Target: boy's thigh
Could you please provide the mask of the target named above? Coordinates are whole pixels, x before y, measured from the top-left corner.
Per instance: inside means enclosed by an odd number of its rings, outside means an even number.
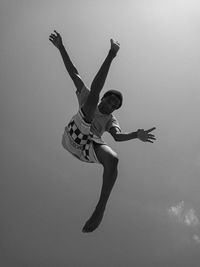
[[[117,153],[108,146],[109,145],[104,144],[100,144],[94,143],[94,149],[97,157],[100,163],[105,166],[105,165],[110,163],[111,162],[116,161],[116,162],[118,161],[118,157]]]
[[[99,100],[99,95],[95,95],[95,94],[90,92],[90,94],[88,96],[86,101],[82,107],[83,108],[81,108],[84,114],[85,118],[85,120],[89,123],[93,120],[94,114],[98,104]]]

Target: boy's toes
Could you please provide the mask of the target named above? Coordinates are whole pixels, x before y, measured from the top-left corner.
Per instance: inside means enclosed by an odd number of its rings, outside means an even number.
[[[83,233],[88,233],[93,231],[97,228],[93,226],[93,228],[91,224],[90,226],[89,223],[86,223],[82,230]]]
[[[111,49],[117,53],[120,48],[120,46],[119,42],[115,41],[117,40],[111,39],[110,38],[111,45]]]

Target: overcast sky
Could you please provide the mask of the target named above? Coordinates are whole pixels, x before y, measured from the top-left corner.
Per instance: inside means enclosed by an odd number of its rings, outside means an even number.
[[[0,266],[5,267],[61,267],[65,266],[74,267],[179,267],[198,267],[200,260],[200,126],[199,120],[200,106],[200,5],[198,0],[59,0],[0,0],[0,82],[1,90],[0,111],[1,168],[0,191]],[[111,136],[105,134],[104,139],[119,155],[119,176],[112,194],[101,226],[93,234],[82,234],[81,229],[93,210],[99,197],[102,179],[102,169],[100,165],[82,163],[70,155],[61,147],[61,138],[65,126],[78,107],[74,86],[65,69],[59,53],[48,40],[49,35],[54,29],[61,33],[66,48],[86,84],[90,86],[93,78],[110,48],[110,38],[115,38],[121,43],[121,48],[111,67],[103,92],[109,89],[121,90],[124,96],[124,105],[115,114],[119,121],[123,131],[135,131],[139,128],[157,127],[155,133],[158,140],[153,144],[145,144],[138,140],[121,143],[114,142]]]

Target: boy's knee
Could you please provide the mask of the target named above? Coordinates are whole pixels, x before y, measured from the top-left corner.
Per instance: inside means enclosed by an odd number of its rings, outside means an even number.
[[[105,166],[109,168],[115,168],[113,169],[117,168],[117,167],[119,160],[117,154],[111,154],[113,155],[108,155],[110,156],[106,159],[105,164]]]
[[[106,145],[101,145],[94,143],[94,146],[95,152],[99,161],[104,167],[105,168],[109,169],[113,168],[115,169],[117,167],[119,159],[117,153],[111,149],[111,148]]]
[[[112,156],[112,160],[111,160],[113,165],[116,166],[118,165],[119,159],[117,154],[114,156]]]

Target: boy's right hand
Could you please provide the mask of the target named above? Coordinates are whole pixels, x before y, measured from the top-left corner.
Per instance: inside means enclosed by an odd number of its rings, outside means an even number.
[[[54,29],[55,34],[53,33],[50,35],[49,40],[59,49],[62,47],[63,43],[62,42],[62,38],[60,34],[56,31]]]
[[[154,127],[150,129],[145,131],[144,129],[138,129],[137,132],[137,136],[140,140],[144,142],[148,142],[153,143],[156,139],[154,135],[149,133],[156,129],[155,127]]]

